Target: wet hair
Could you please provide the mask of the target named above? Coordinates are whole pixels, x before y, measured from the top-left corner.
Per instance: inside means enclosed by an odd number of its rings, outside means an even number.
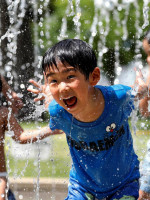
[[[145,39],[149,42],[147,43],[150,44],[150,30],[148,30],[145,35],[144,38]]]
[[[66,63],[80,71],[81,73],[85,75],[86,79],[90,78],[89,77],[89,74],[92,73],[94,69],[97,65],[97,61],[96,56],[92,48],[85,42],[81,40],[77,39],[66,39],[57,43],[52,47],[48,49],[43,57],[42,64],[42,68],[44,72],[47,68],[53,68],[54,64],[58,70],[57,62],[60,61],[65,66]]]

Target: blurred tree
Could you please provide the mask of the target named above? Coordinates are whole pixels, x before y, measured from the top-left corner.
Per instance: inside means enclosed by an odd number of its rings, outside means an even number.
[[[67,38],[73,38],[77,37],[82,39],[91,44],[95,50],[99,61],[99,65],[113,84],[116,73],[116,68],[117,64],[126,67],[131,61],[141,59],[145,60],[142,50],[141,37],[148,28],[148,26],[142,27],[145,21],[150,19],[149,13],[148,12],[144,14],[144,5],[144,1],[135,1],[129,0],[131,1],[120,0],[116,1],[110,0],[104,1],[82,0],[78,1],[64,0],[52,0],[51,4],[54,10],[49,17],[43,20],[43,26],[41,30],[44,32],[49,34],[48,38],[44,37],[43,40],[44,48],[40,49],[42,55],[44,51],[53,44],[62,39]],[[145,18],[147,13],[147,19]],[[149,6],[149,2],[147,6]]]
[[[146,30],[149,29],[147,22],[150,20],[148,9],[150,3],[143,0],[140,1],[136,0],[106,0],[101,1],[97,0],[35,0],[26,1],[28,0],[14,1],[0,0],[0,16],[1,23],[0,27],[1,47],[1,66],[6,72],[7,77],[10,78],[10,83],[13,82],[9,72],[13,75],[14,80],[18,80],[17,85],[14,85],[15,89],[27,97],[26,103],[28,102],[25,111],[28,114],[29,106],[33,106],[30,100],[31,98],[26,90],[30,77],[41,78],[41,71],[40,63],[41,57],[48,48],[60,40],[67,38],[80,38],[93,46],[98,58],[98,65],[108,78],[112,84],[119,70],[119,66],[125,67],[133,60],[137,61],[140,59],[145,59],[145,54],[143,54],[141,42],[142,41],[141,37]]]
[[[28,108],[26,107],[29,97],[26,88],[28,84],[28,80],[33,77],[34,69],[33,65],[34,59],[34,45],[32,39],[31,21],[32,19],[32,10],[29,4],[26,4],[26,8],[24,11],[21,3],[16,4],[16,5],[10,2],[4,0],[0,0],[1,1],[0,5],[0,12],[1,18],[0,16],[1,24],[0,34],[1,42],[1,73],[3,73],[8,81],[14,88],[17,92],[21,92],[23,96],[24,106],[22,110],[22,116],[24,116],[27,109],[29,115],[29,110],[33,110],[33,106],[28,102]],[[9,74],[12,73],[12,76]],[[30,97],[31,99],[31,94]]]

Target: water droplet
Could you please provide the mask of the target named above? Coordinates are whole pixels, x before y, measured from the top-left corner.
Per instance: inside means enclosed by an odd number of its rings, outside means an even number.
[[[19,199],[23,199],[23,195],[19,195]]]

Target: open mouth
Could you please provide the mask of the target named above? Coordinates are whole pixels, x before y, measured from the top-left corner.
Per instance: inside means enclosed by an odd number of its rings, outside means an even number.
[[[77,102],[77,98],[74,96],[72,97],[71,97],[67,99],[63,99],[63,100],[65,104],[68,108],[72,108]]]

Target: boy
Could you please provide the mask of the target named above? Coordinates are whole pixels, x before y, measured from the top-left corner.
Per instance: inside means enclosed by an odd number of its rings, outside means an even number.
[[[143,200],[150,199],[150,141],[148,141],[147,146],[147,152],[145,158],[142,163],[141,168],[141,176],[140,183],[141,181],[139,196],[139,200]],[[147,62],[149,66],[148,71],[148,75],[146,81],[147,86],[148,84],[148,88],[149,90],[146,96],[141,100],[139,106],[140,104],[140,110],[141,114],[145,117],[149,117],[150,115],[150,80],[150,29],[146,34],[143,40],[143,48],[147,56]]]
[[[138,181],[139,177],[139,161],[133,149],[132,138],[129,128],[128,118],[133,108],[133,97],[131,94],[131,88],[123,85],[106,86],[96,86],[100,78],[100,71],[97,65],[96,57],[91,47],[86,43],[81,40],[75,39],[67,39],[58,43],[48,50],[43,57],[42,67],[44,72],[45,82],[45,87],[39,87],[37,83],[33,81],[29,81],[34,84],[39,89],[29,89],[29,91],[38,94],[43,92],[47,95],[51,95],[55,99],[49,104],[50,120],[50,128],[52,131],[61,129],[65,133],[73,163],[70,173],[70,181],[67,200],[82,200],[104,199],[137,199],[138,195],[139,185]],[[139,86],[137,96],[140,99],[147,91],[147,86],[143,81],[139,73],[136,82]],[[37,98],[36,100],[44,98]]]

